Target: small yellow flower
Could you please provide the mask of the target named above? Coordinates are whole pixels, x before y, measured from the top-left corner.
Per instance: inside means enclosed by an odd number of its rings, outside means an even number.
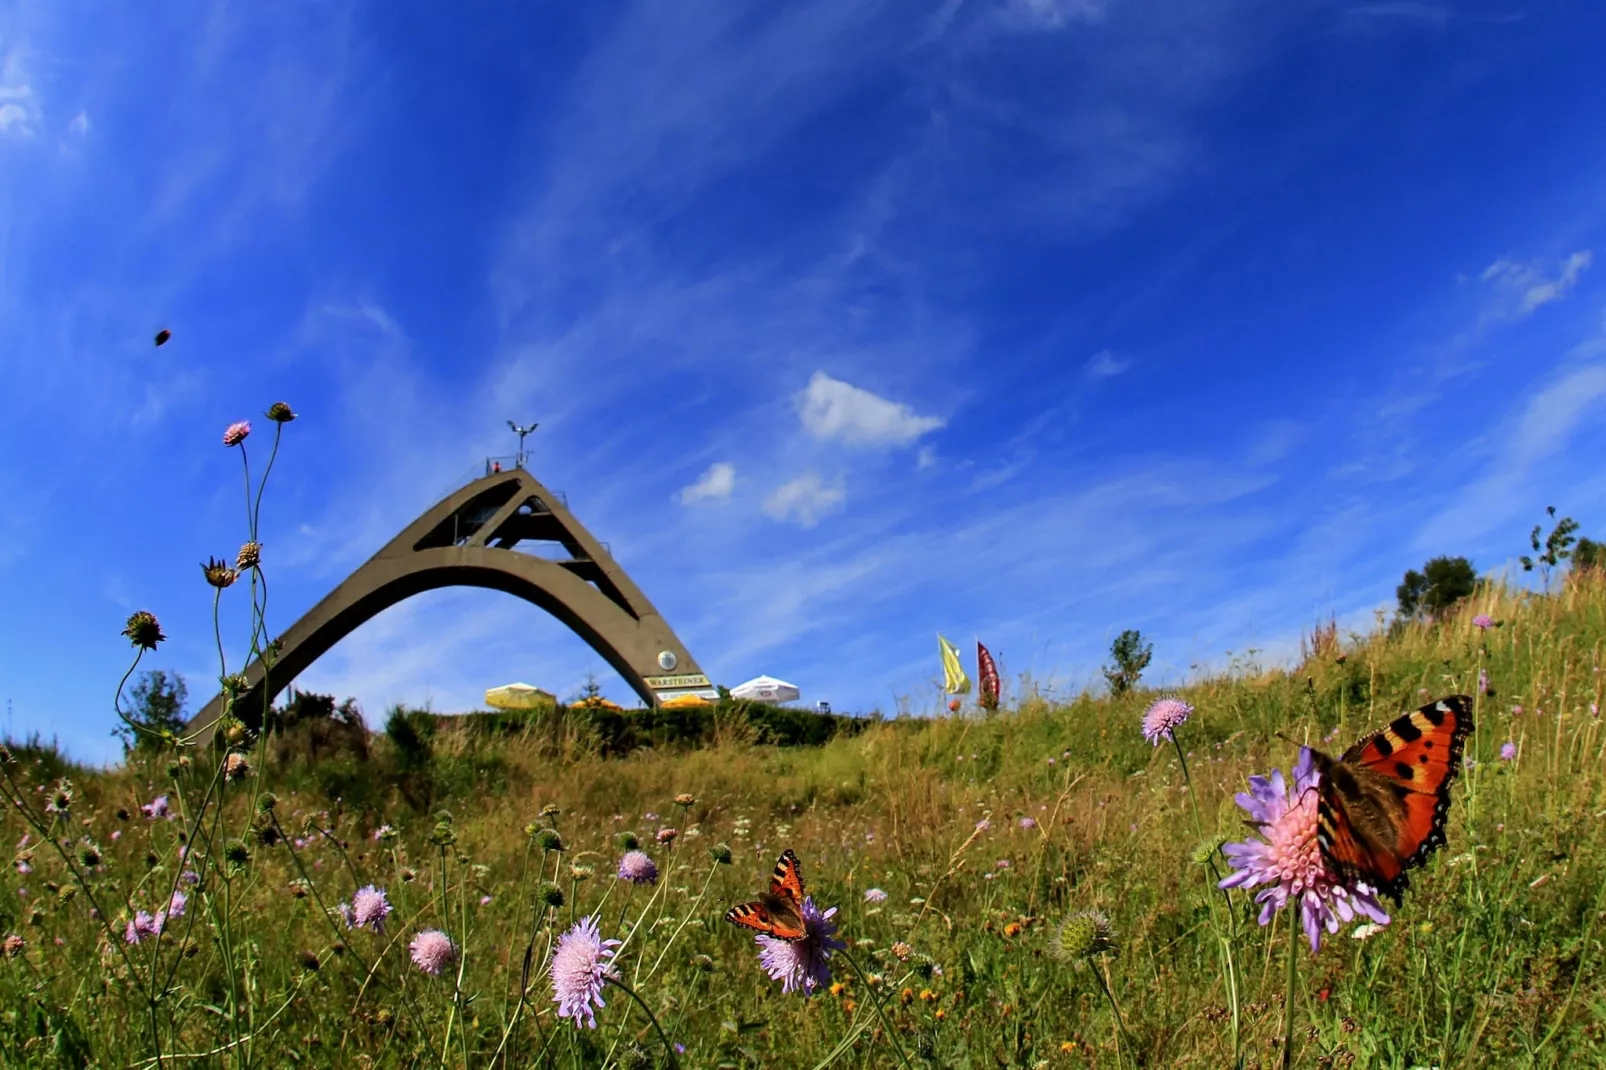
[[[1006,937],[1013,937],[1019,935],[1022,930],[1022,925],[1017,922],[1011,922],[1005,926],[1003,932]]]
[[[829,987],[829,991],[832,996],[840,996],[846,990],[846,986],[843,982],[837,981],[833,981]]]
[[[856,1001],[848,1000],[843,1003],[843,1008],[846,1013],[850,1015],[854,1014],[857,1009]]]
[[[910,1004],[915,999],[915,993],[913,989],[909,987],[904,987],[899,994],[900,1002],[904,1005]]]
[[[938,995],[929,988],[921,991],[918,997],[921,1001],[928,1002],[936,1000]]]
[[[1070,1054],[1076,1052],[1078,1047],[1075,1041],[1067,1040],[1060,1045],[1060,1052]]]
[[[947,1017],[946,1012],[942,1009],[938,1009],[934,1016],[936,1020],[943,1020]]]

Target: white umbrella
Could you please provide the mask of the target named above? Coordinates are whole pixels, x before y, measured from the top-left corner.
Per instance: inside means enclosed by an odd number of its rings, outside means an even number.
[[[800,691],[798,687],[790,683],[766,675],[762,675],[731,689],[730,693],[735,698],[777,703],[793,701],[800,697]]]

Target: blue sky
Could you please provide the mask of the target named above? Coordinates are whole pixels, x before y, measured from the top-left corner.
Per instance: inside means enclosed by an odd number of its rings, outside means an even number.
[[[1093,681],[1115,633],[1136,626],[1156,641],[1155,678],[1173,681],[1249,648],[1284,657],[1318,618],[1364,627],[1407,569],[1438,553],[1466,553],[1484,571],[1506,567],[1551,502],[1599,536],[1606,524],[1601,418],[1606,404],[1606,172],[1606,5],[1578,3],[1169,0],[820,0],[807,4],[471,4],[322,3],[105,5],[57,0],[0,7],[0,689],[14,736],[39,730],[84,759],[113,757],[111,696],[129,655],[119,627],[132,609],[153,609],[171,638],[149,665],[180,670],[203,702],[217,673],[203,558],[232,555],[244,534],[239,456],[218,441],[229,421],[255,417],[252,457],[263,458],[270,401],[296,407],[263,511],[271,628],[281,630],[489,454],[512,451],[505,420],[538,421],[530,466],[614,552],[718,683],[769,672],[847,710],[933,707],[937,632],[989,641],[1005,669],[1069,691]],[[441,591],[399,605],[342,642],[299,683],[359,699],[372,722],[398,700],[454,711],[513,678],[572,694],[592,670],[616,699],[628,691],[589,648],[535,608],[491,591]],[[236,668],[244,616],[236,588],[222,618]]]

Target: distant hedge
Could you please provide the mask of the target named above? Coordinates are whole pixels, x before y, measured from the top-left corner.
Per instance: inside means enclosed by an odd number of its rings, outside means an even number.
[[[475,734],[494,736],[533,736],[579,733],[589,736],[603,756],[620,756],[642,747],[699,746],[712,743],[721,728],[743,723],[751,729],[753,742],[783,746],[819,746],[837,736],[858,734],[868,722],[861,718],[743,700],[723,700],[717,704],[617,710],[580,704],[535,711],[482,711],[452,717]]]

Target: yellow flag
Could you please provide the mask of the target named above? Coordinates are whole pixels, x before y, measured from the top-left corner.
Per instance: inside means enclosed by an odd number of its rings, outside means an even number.
[[[961,664],[958,649],[939,633],[938,637],[945,678],[944,692],[951,694],[963,694],[969,692],[971,683]]]

